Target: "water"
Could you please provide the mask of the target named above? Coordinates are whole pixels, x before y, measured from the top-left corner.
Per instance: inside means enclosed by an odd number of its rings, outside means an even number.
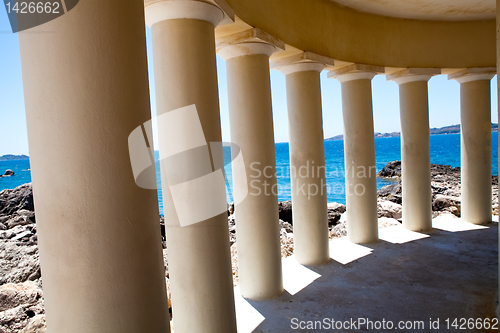
[[[0,161],[0,174],[4,174],[7,169],[10,169],[16,173],[12,176],[6,177],[0,177],[0,190],[7,189],[12,189],[20,185],[31,182],[31,174],[29,170],[30,166],[29,159],[24,159],[20,160],[12,160]]]
[[[325,154],[327,177],[327,192],[328,202],[334,202],[345,203],[344,176],[344,162],[343,141],[325,141]],[[449,165],[456,167],[460,166],[460,135],[456,134],[430,135],[431,163]],[[278,197],[280,201],[290,200],[291,196],[289,164],[289,148],[288,143],[278,143],[275,145],[276,151],[276,159],[278,187]],[[11,189],[25,183],[31,182],[30,167],[29,160],[13,160],[9,161],[0,161],[0,174],[7,169],[11,169],[15,172],[14,176],[0,178],[0,189]],[[390,161],[401,159],[400,148],[400,137],[392,138],[376,138],[375,143],[377,172]],[[230,164],[230,154],[229,147],[224,147],[224,153],[226,178],[228,186],[227,191],[228,202],[233,202],[232,189],[232,174]],[[498,132],[492,132],[492,175],[498,175]],[[158,151],[155,152],[159,203],[160,211],[163,215],[160,174]],[[377,189],[392,182],[387,180],[377,179]]]

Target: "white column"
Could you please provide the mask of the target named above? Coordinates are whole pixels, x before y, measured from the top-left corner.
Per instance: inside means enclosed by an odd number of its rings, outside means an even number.
[[[300,62],[286,65],[278,68],[286,77],[287,101],[288,111],[290,158],[290,172],[292,196],[294,237],[294,257],[300,264],[309,265],[324,264],[330,260],[327,208],[327,195],[322,114],[321,98],[320,73],[325,65],[314,62]]]
[[[383,72],[383,68],[373,66],[353,65],[345,69],[329,73],[329,77],[333,77],[341,82],[344,129],[344,152],[345,156],[346,200],[347,236],[350,241],[356,243],[368,243],[378,241],[377,195],[373,119],[371,81],[377,72]]]
[[[243,297],[254,300],[268,299],[279,295],[283,292],[279,223],[275,155],[269,67],[269,56],[276,50],[276,46],[265,39],[258,42],[247,42],[238,34],[218,41],[219,49],[218,54],[226,61],[227,65],[231,142],[240,146],[246,170],[246,175],[239,169],[233,170],[236,223],[240,290]],[[248,195],[243,199],[246,185],[248,188]],[[255,34],[264,35],[266,34],[254,29]],[[229,39],[231,43],[224,44]]]
[[[486,72],[482,69],[469,69],[450,75],[449,79],[456,79],[460,84],[461,144],[461,216],[462,220],[476,224],[485,223],[491,221],[492,209],[491,166],[491,112],[490,81],[494,74],[494,68]]]
[[[432,201],[431,184],[430,161],[429,128],[428,88],[427,83],[433,74],[438,74],[439,70],[410,68],[387,77],[388,80],[393,80],[399,85],[401,128],[401,149],[402,169],[403,219],[402,223],[405,228],[415,231],[424,231],[432,229]]]
[[[221,136],[215,52],[214,28],[224,17],[224,12],[217,6],[202,1],[161,1],[146,6],[146,22],[151,27],[153,51],[157,112],[159,116],[180,108],[194,104],[197,110],[206,142],[221,142]],[[182,227],[180,222],[169,186],[176,182],[162,171],[162,182],[163,204],[165,214],[169,269],[172,299],[173,323],[176,332],[236,332],[234,300],[227,219],[226,212],[198,223]],[[194,160],[187,160],[183,171],[187,174],[205,175],[213,171],[212,165],[198,163]],[[168,153],[167,148],[171,141],[171,133],[162,132],[160,126],[159,132],[160,156]],[[191,130],[194,138],[194,123],[179,124],[179,133]],[[181,136],[177,138],[188,145],[192,138]],[[193,210],[204,203],[193,201]],[[183,202],[192,201],[192,197],[184,196]],[[214,160],[213,165],[221,165],[222,161]],[[224,192],[219,199],[226,201]]]
[[[150,119],[144,14],[143,2],[111,0],[104,5],[100,0],[81,1],[69,14],[19,34],[20,48],[35,204],[46,316],[48,331],[54,333],[128,333],[145,332],[166,333],[170,331],[158,216],[157,191],[142,189],[136,185],[129,156],[128,135],[137,127]]]

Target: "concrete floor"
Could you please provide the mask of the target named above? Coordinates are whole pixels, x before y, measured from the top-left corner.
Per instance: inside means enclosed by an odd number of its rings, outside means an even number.
[[[332,240],[330,250],[333,260],[327,265],[305,267],[296,263],[292,256],[283,260],[285,292],[277,298],[267,301],[254,302],[240,298],[237,286],[235,291],[239,333],[248,332],[387,332],[391,331],[438,332],[451,332],[455,329],[447,330],[445,319],[450,318],[494,318],[498,291],[497,285],[498,267],[498,223],[492,223],[481,227],[463,222],[458,219],[435,219],[433,223],[435,229],[427,233],[417,233],[408,231],[399,226],[379,229],[381,242],[363,246],[350,243],[344,238]],[[357,323],[358,318],[366,318],[374,324],[373,328],[357,326],[353,329],[326,329],[328,325],[323,325],[323,329],[292,329],[302,322],[303,327],[310,321],[323,321],[324,317],[341,321],[352,320]],[[400,321],[424,321],[424,329],[413,330],[396,328]],[[376,328],[377,322],[384,320],[393,322],[394,330]],[[429,321],[432,317],[433,322],[439,318],[439,325],[431,330]],[[478,329],[466,329],[461,332],[478,332]]]

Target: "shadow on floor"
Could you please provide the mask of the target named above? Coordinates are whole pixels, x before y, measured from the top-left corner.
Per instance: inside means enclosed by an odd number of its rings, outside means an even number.
[[[239,332],[379,332],[402,331],[427,332],[452,332],[454,328],[447,329],[446,318],[452,325],[454,318],[496,318],[495,312],[498,289],[498,224],[492,223],[482,226],[474,226],[454,219],[435,221],[435,229],[427,233],[413,233],[398,226],[380,229],[380,242],[363,246],[349,243],[344,239],[333,240],[330,247],[333,260],[326,265],[305,267],[297,264],[291,256],[283,260],[285,292],[274,300],[255,302],[236,297]],[[331,328],[332,320],[342,322],[343,328],[337,329]],[[420,325],[420,329],[398,329],[401,320],[406,327]],[[479,332],[479,329],[466,329],[461,332]],[[360,326],[359,318],[364,318],[365,324]],[[395,325],[391,331],[389,320]],[[387,325],[379,327],[384,319]],[[351,327],[351,319],[355,326]]]

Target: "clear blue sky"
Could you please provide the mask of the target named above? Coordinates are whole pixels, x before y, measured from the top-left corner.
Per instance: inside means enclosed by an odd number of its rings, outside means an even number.
[[[6,154],[29,154],[26,127],[18,39],[18,35],[11,33],[5,10],[0,8],[0,156]],[[429,83],[430,127],[441,127],[460,123],[460,109],[459,84],[454,81],[448,81],[445,75],[432,77]],[[373,92],[374,126],[376,132],[387,132],[400,131],[399,106],[398,88],[396,83],[386,81],[384,76],[375,76],[372,84]],[[341,95],[339,82],[333,79],[327,79],[325,70],[321,75],[323,110],[324,132],[326,138],[342,133]],[[271,70],[271,79],[275,138],[275,142],[288,142],[288,126],[287,121],[285,77],[279,72]],[[226,69],[224,61],[217,57],[223,141],[230,141]],[[155,114],[155,103],[154,78],[152,70],[151,33],[147,27],[147,40],[150,81],[152,113]],[[498,122],[497,109],[497,84],[496,77],[491,81],[492,111],[492,122]]]

